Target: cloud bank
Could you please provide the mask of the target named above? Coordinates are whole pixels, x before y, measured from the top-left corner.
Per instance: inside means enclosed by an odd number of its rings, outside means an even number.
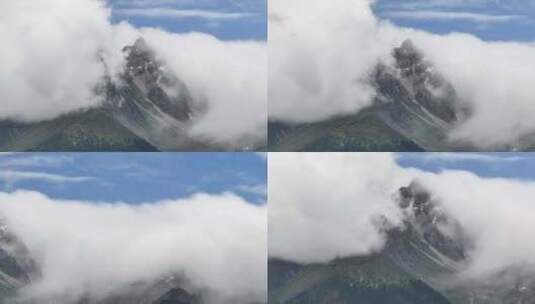
[[[431,174],[419,179],[422,183],[432,191],[446,212],[458,220],[469,235],[474,241],[474,246],[469,254],[471,258],[471,265],[466,271],[466,275],[473,277],[483,277],[494,274],[509,267],[520,267],[535,275],[535,250],[533,233],[535,226],[533,219],[535,212],[535,205],[532,199],[535,194],[535,183],[517,180],[494,178],[483,179],[471,173],[450,171],[439,174]]]
[[[271,119],[276,119],[300,122],[315,121],[346,113],[355,112],[369,105],[374,94],[373,90],[366,82],[365,76],[373,70],[373,63],[381,53],[384,58],[388,55],[389,49],[379,47],[381,43],[372,43],[376,39],[380,39],[377,23],[370,8],[368,1],[340,0],[326,2],[319,0],[306,1],[302,0],[291,1],[273,0],[269,2],[269,56],[270,60],[269,81],[269,114]]]
[[[0,91],[4,97],[0,117],[27,120],[49,119],[63,113],[97,104],[98,100],[92,93],[92,89],[104,74],[104,65],[98,64],[97,52],[114,34],[108,22],[110,11],[99,1],[70,0],[46,0],[37,2],[27,0],[17,1],[7,0],[0,3],[0,31],[3,41],[0,47],[0,61],[2,68],[0,74]]]
[[[453,84],[459,96],[459,102],[471,110],[472,114],[467,120],[459,123],[449,136],[452,141],[465,141],[482,148],[513,146],[520,140],[535,133],[535,121],[528,116],[534,111],[535,88],[531,83],[535,76],[535,48],[532,43],[484,41],[470,34],[456,33],[441,35],[396,26],[387,21],[377,19],[371,10],[372,0],[335,0],[328,3],[318,0],[295,0],[289,4],[282,0],[272,0],[270,4],[270,32],[269,115],[271,120],[294,122],[314,122],[345,114],[355,113],[370,105],[376,93],[366,80],[379,61],[391,62],[391,50],[409,37],[445,78]]]
[[[464,171],[446,171],[439,173],[431,173],[413,169],[402,168],[396,164],[392,154],[301,154],[270,154],[269,183],[270,211],[269,216],[269,256],[303,263],[326,262],[343,256],[367,255],[381,249],[385,242],[384,226],[377,220],[387,218],[391,225],[402,227],[404,216],[392,197],[400,187],[405,186],[416,180],[432,193],[434,200],[439,203],[444,212],[458,221],[471,241],[468,254],[469,264],[464,276],[474,278],[485,278],[510,267],[520,267],[535,275],[535,243],[533,218],[535,207],[532,199],[535,195],[535,183],[513,179],[483,178]]]
[[[36,192],[19,191],[10,194],[0,192],[0,212],[3,221],[26,245],[41,269],[43,277],[22,293],[24,297],[43,299],[52,297],[65,303],[88,295],[92,298],[99,299],[125,291],[134,284],[149,283],[172,276],[183,276],[187,285],[193,292],[208,293],[217,299],[211,303],[247,303],[265,300],[266,288],[267,206],[254,206],[231,194],[216,196],[200,194],[179,201],[165,201],[135,206],[129,205],[55,200]]]
[[[325,262],[341,256],[369,254],[381,248],[385,240],[376,222],[383,215],[394,223],[400,224],[401,214],[391,196],[404,182],[394,161],[388,154],[357,154],[337,153],[319,154],[297,153],[274,153],[269,155],[268,192],[270,204],[269,221],[269,255],[302,262]]]
[[[243,41],[223,41],[205,34],[172,34],[159,29],[138,29],[127,23],[111,24],[111,10],[102,0],[45,0],[37,2],[29,0],[7,0],[0,3],[0,34],[4,42],[0,45],[0,93],[5,96],[0,114],[0,119],[11,119],[28,122],[47,120],[69,112],[97,106],[102,102],[102,98],[95,94],[95,87],[103,81],[107,67],[112,76],[121,72],[124,62],[124,55],[121,51],[124,46],[131,45],[140,35],[151,43],[182,80],[189,85],[198,102],[206,108],[206,113],[195,121],[191,131],[191,136],[207,138],[221,144],[248,141],[252,138],[260,141],[266,138],[266,82],[267,58],[265,42]]]
[[[208,138],[217,142],[230,143],[266,138],[267,134],[266,120],[267,106],[267,53],[265,43],[258,42],[228,41],[222,41],[212,36],[200,33],[180,34],[170,34],[160,30],[144,29],[141,34],[163,59],[170,68],[188,87],[193,95],[193,99],[206,104],[208,111],[198,118],[189,132],[195,137]]]

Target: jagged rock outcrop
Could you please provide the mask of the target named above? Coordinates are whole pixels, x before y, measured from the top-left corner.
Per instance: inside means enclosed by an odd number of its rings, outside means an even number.
[[[436,70],[430,62],[426,61],[422,53],[418,50],[410,40],[406,40],[400,47],[394,49],[392,55],[395,60],[394,66],[387,66],[383,64],[379,64],[373,76],[373,84],[377,88],[378,96],[375,102],[412,103],[419,107],[410,107],[416,110],[420,110],[425,113],[427,117],[436,123],[441,122],[448,124],[455,123],[461,115],[459,110],[458,99],[456,92],[452,85],[445,80]]]
[[[6,225],[0,223],[0,303],[8,303],[15,297],[20,289],[27,286],[40,277],[40,273],[37,264],[33,259],[24,243],[19,240],[9,229]]]
[[[453,86],[447,82],[411,41],[407,40],[403,44],[392,51],[392,63],[379,62],[368,78],[369,85],[374,88],[376,95],[371,106],[356,113],[337,117],[320,122],[304,124],[287,124],[283,122],[269,121],[269,145],[271,150],[278,151],[417,151],[425,150],[438,151],[459,149],[458,144],[449,141],[448,134],[458,124],[465,120],[470,111],[462,105]]]
[[[156,55],[143,38],[139,38],[133,45],[123,48],[123,51],[126,55],[126,63],[124,72],[121,76],[127,86],[118,85],[119,92],[109,92],[108,101],[119,107],[124,106],[124,101],[130,92],[128,89],[134,87],[140,91],[136,93],[142,93],[146,99],[154,104],[157,109],[175,119],[182,121],[186,121],[190,119],[192,114],[191,104],[192,98],[186,86],[175,76],[166,70],[164,63],[157,60]],[[112,93],[119,93],[119,97],[118,95]]]
[[[460,224],[443,213],[438,204],[434,201],[430,192],[426,190],[416,182],[414,182],[407,187],[400,187],[397,199],[399,206],[405,211],[406,217],[404,231],[405,235],[416,234],[413,237],[424,240],[437,250],[442,254],[453,261],[458,262],[466,259],[466,248],[468,241]]]
[[[468,279],[462,275],[470,263],[469,253],[472,244],[459,222],[444,212],[441,207],[440,199],[418,182],[414,182],[409,185],[401,187],[393,195],[393,199],[400,207],[404,216],[404,224],[397,227],[385,221],[380,223],[385,232],[386,243],[380,251],[364,256],[338,258],[328,263],[307,265],[274,259],[269,260],[269,303],[317,303],[322,304],[333,303],[356,303],[367,304],[390,303],[425,304],[532,304],[535,293],[535,276],[520,267],[507,269],[485,279]]]
[[[194,114],[193,105],[193,100],[187,86],[167,69],[165,63],[158,59],[154,51],[143,38],[139,38],[132,46],[128,46],[123,49],[126,62],[123,72],[119,75],[119,79],[115,79],[112,75],[106,78],[106,86],[100,89],[101,94],[105,95],[104,107],[112,114],[113,119],[139,137],[148,142],[159,150],[178,150],[186,148],[193,150],[205,150],[210,145],[198,142],[188,136],[188,129]]]
[[[96,56],[106,72],[100,84],[94,88],[95,97],[101,99],[101,103],[97,106],[68,113],[51,120],[29,123],[7,120],[0,120],[0,150],[5,151],[184,151],[199,151],[242,150],[258,148],[250,145],[243,147],[216,143],[207,138],[199,139],[191,137],[189,131],[196,120],[207,112],[205,100],[194,100],[187,85],[169,69],[167,65],[147,43],[143,38],[138,38],[134,44],[123,48],[125,58],[123,71],[111,71],[101,55]]]

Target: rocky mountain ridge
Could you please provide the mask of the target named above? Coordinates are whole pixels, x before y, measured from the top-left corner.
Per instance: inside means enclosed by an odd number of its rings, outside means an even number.
[[[376,94],[371,106],[361,110],[357,113],[340,116],[314,123],[294,124],[277,121],[269,121],[269,148],[274,151],[428,151],[471,150],[476,148],[450,140],[448,134],[457,125],[469,117],[470,111],[459,98],[454,87],[445,79],[440,74],[434,66],[410,40],[406,40],[402,45],[393,49],[391,56],[392,63],[379,62],[367,79],[368,85],[374,89]]]
[[[302,264],[276,259],[269,259],[269,303],[352,303],[373,304],[388,303],[427,304],[532,304],[535,293],[535,275],[526,273],[518,269],[507,269],[484,280],[470,280],[461,275],[470,263],[470,251],[472,243],[460,224],[444,212],[437,198],[416,181],[407,186],[400,187],[398,192],[393,195],[393,199],[399,206],[404,214],[404,224],[400,227],[389,224],[386,220],[377,222],[385,231],[386,243],[380,251],[368,256],[344,257],[325,264]]]
[[[251,144],[241,147],[219,143],[206,138],[200,139],[190,136],[189,130],[196,120],[207,111],[206,101],[193,99],[191,92],[185,83],[170,71],[165,62],[159,59],[156,53],[143,38],[138,38],[134,44],[123,48],[124,58],[124,69],[118,76],[109,70],[104,59],[100,54],[96,56],[107,72],[98,86],[94,88],[95,96],[103,101],[99,106],[67,113],[50,120],[30,123],[11,120],[0,120],[0,150],[5,151],[220,151],[238,151],[259,148]]]

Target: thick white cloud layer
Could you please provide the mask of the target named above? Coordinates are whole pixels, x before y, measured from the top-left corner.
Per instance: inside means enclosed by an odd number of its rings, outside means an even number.
[[[445,210],[459,221],[468,234],[476,242],[470,254],[472,259],[471,264],[466,274],[473,277],[478,277],[493,274],[511,266],[521,267],[529,272],[535,273],[535,237],[533,233],[535,229],[535,203],[533,199],[535,195],[535,183],[515,180],[501,179],[484,179],[467,172],[452,171],[436,175],[431,174],[419,179],[422,183],[432,191]]]
[[[416,45],[420,47],[439,70],[455,87],[462,101],[466,103],[474,112],[468,120],[457,127],[451,135],[453,139],[458,139],[472,142],[481,147],[486,148],[496,145],[513,144],[521,137],[535,133],[535,122],[530,115],[535,109],[535,88],[532,84],[535,77],[535,47],[531,44],[526,44],[510,42],[486,42],[472,36],[464,34],[454,34],[446,36],[438,36],[416,32],[412,35]]]
[[[482,178],[464,171],[447,171],[440,173],[432,173],[403,168],[396,164],[391,154],[280,154],[269,155],[269,195],[270,201],[269,224],[269,256],[305,263],[328,261],[342,256],[365,255],[381,249],[385,241],[383,230],[377,219],[386,218],[393,225],[400,225],[403,220],[403,214],[392,198],[400,188],[416,180],[429,190],[445,212],[458,221],[471,241],[469,254],[470,262],[465,274],[469,277],[481,278],[513,266],[519,266],[528,271],[535,273],[535,220],[535,205],[533,201],[535,194],[535,183],[509,179]]]
[[[134,283],[151,282],[173,275],[183,275],[195,291],[207,290],[216,294],[216,303],[246,303],[266,300],[267,206],[254,206],[233,195],[210,196],[202,194],[178,201],[165,201],[137,206],[122,204],[99,204],[83,202],[54,200],[36,192],[21,191],[9,194],[0,192],[0,215],[11,231],[25,243],[42,269],[42,280],[37,281],[23,294],[40,298],[51,296],[62,296],[65,301],[88,294],[97,299],[126,290]]]
[[[176,75],[183,80],[191,91],[195,100],[207,103],[208,109],[207,113],[198,120],[191,130],[192,135],[198,137],[206,137],[217,142],[230,143],[246,139],[250,142],[256,138],[265,138],[267,133],[267,48],[264,42],[228,42],[219,40],[212,36],[200,33],[184,34],[170,34],[160,30],[144,29],[142,34],[148,42],[165,61]]]
[[[98,101],[93,95],[91,90],[103,74],[103,66],[97,63],[97,51],[112,34],[107,20],[109,13],[99,2],[79,0],[53,0],[33,1],[29,0],[15,1],[7,0],[0,3],[0,35],[2,39],[0,46],[0,92],[2,96],[2,107],[0,117],[4,118],[9,117],[28,120],[50,118],[62,113],[89,106],[95,105]]]
[[[390,155],[380,154],[320,153],[316,154],[300,153],[274,153],[269,155],[269,171],[268,186],[270,204],[269,221],[269,255],[304,262],[326,262],[339,256],[364,255],[381,248],[385,241],[378,225],[381,216],[385,216],[393,223],[400,223],[401,214],[391,196],[399,186],[404,184],[403,178]]]
[[[390,60],[388,54],[405,39],[411,38],[438,69],[457,89],[461,101],[473,110],[473,116],[458,126],[451,134],[451,139],[468,141],[483,148],[516,143],[520,137],[535,133],[535,120],[529,118],[534,109],[535,91],[532,81],[535,77],[535,48],[532,43],[496,42],[483,41],[469,34],[438,35],[399,27],[387,22],[377,20],[370,8],[373,1],[365,0],[335,0],[331,1],[311,0],[294,0],[290,2],[282,0],[272,0],[270,4],[270,34],[269,113],[270,119],[294,122],[307,122],[323,120],[336,115],[354,113],[369,105],[375,92],[365,81],[379,60]]]
[[[0,3],[0,33],[2,40],[0,47],[0,92],[3,97],[0,119],[8,118],[25,121],[36,121],[50,119],[68,112],[98,105],[102,101],[94,93],[95,86],[102,81],[105,71],[104,65],[98,57],[102,57],[112,73],[120,72],[124,61],[123,47],[131,44],[142,35],[154,47],[181,79],[189,85],[198,102],[205,106],[207,113],[196,121],[191,131],[192,136],[206,138],[225,145],[240,142],[263,141],[266,136],[267,47],[265,42],[221,41],[212,36],[200,34],[172,34],[159,29],[137,29],[127,23],[112,25],[110,21],[111,11],[101,0],[7,0]]]
[[[366,75],[371,72],[380,53],[388,54],[386,48],[378,49],[379,44],[373,41],[379,39],[377,23],[367,1],[341,0],[328,1],[316,0],[271,0],[269,4],[269,56],[270,60],[269,83],[269,118],[301,122],[321,120],[335,115],[355,112],[370,104],[374,92],[366,83]]]

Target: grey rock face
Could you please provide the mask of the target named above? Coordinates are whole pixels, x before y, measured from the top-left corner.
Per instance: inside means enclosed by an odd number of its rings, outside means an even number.
[[[337,259],[329,263],[304,265],[275,259],[269,260],[269,303],[363,303],[368,304],[393,303],[422,304],[442,303],[457,304],[532,304],[535,294],[535,274],[526,272],[522,267],[512,267],[483,279],[468,279],[462,275],[470,261],[469,253],[472,244],[459,222],[441,210],[441,200],[420,184],[415,182],[400,188],[392,197],[404,213],[404,227],[395,227],[384,222],[386,243],[380,251],[366,256],[349,257]]]
[[[457,149],[448,140],[448,132],[468,115],[468,111],[462,107],[454,87],[443,78],[435,68],[414,45],[411,41],[407,40],[399,47],[392,51],[393,64],[379,63],[367,80],[377,93],[372,106],[352,115],[347,115],[316,123],[294,125],[271,121],[269,127],[269,143],[272,149],[278,151],[298,151],[302,150],[325,151],[393,151],[448,150]]]
[[[190,105],[191,101],[191,97],[186,86],[173,75],[165,71],[165,67],[163,63],[158,61],[155,53],[148,45],[143,38],[139,38],[132,46],[128,46],[123,49],[123,53],[127,54],[125,70],[122,76],[128,86],[136,86],[159,110],[180,121],[186,121],[192,116]],[[120,101],[117,106],[121,106]]]
[[[449,83],[437,72],[432,64],[426,61],[422,53],[418,51],[411,41],[408,40],[403,43],[401,47],[394,49],[393,54],[395,61],[394,67],[387,67],[379,65],[376,72],[374,81],[378,89],[380,100],[385,99],[394,102],[412,102],[417,104],[434,117],[446,123],[453,123],[458,120],[459,116],[456,103],[458,98],[452,85]]]
[[[194,139],[188,133],[195,119],[205,114],[206,102],[202,100],[194,101],[187,86],[178,76],[173,74],[146,41],[140,38],[132,45],[124,48],[125,62],[124,70],[117,75],[110,71],[103,77],[102,81],[94,90],[96,96],[102,100],[99,106],[68,113],[52,120],[30,123],[7,120],[0,121],[0,150],[5,151],[178,151],[195,151],[244,150],[252,147],[239,147],[212,142],[210,139]],[[103,65],[107,69],[105,62],[101,57],[97,56]]]
[[[165,64],[158,59],[155,53],[147,44],[144,39],[140,38],[131,46],[123,48],[126,58],[125,68],[118,80],[114,80],[110,77],[106,77],[105,86],[99,90],[105,97],[104,106],[116,121],[135,134],[160,150],[177,150],[188,147],[194,150],[203,146],[189,137],[187,132],[193,113],[191,106],[192,98],[186,86],[176,77],[166,69]]]
[[[18,290],[27,286],[40,277],[40,273],[37,264],[32,258],[25,244],[18,239],[9,229],[6,225],[0,223],[0,303],[10,303],[17,294]]]

